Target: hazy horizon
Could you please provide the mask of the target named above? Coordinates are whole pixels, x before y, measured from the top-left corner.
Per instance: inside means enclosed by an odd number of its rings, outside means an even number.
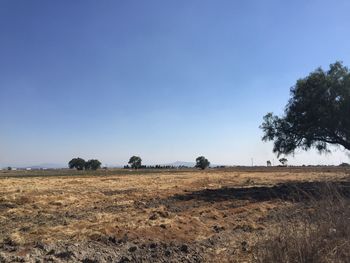
[[[338,165],[344,162],[350,163],[350,159],[349,154],[342,150],[333,148],[335,152],[324,154],[326,153],[319,154],[313,151],[304,153],[298,153],[293,156],[286,156],[288,160],[288,165]],[[213,162],[208,155],[206,156],[212,164],[210,165],[245,166],[249,166],[253,163],[254,166],[265,166],[268,160],[272,162],[275,166],[280,164],[278,160],[280,158],[275,155],[271,153],[272,154],[267,155],[272,158],[249,158],[240,162],[230,162],[223,163],[217,162]],[[49,166],[68,167],[68,162],[71,158],[65,161],[61,162],[24,162],[4,163],[0,163],[0,168],[5,168],[9,166],[13,167],[22,168],[34,166]],[[141,157],[144,165],[164,165],[171,164],[177,162],[182,162],[195,163],[195,158],[200,155],[196,155],[193,159],[181,160],[183,159],[176,160],[162,161],[164,162],[150,161],[149,159]],[[127,164],[129,158],[128,158],[121,162],[105,162],[104,159],[93,156],[82,156],[79,155],[71,157],[80,157],[86,159],[86,160],[94,158],[98,159],[102,162],[102,166],[113,167],[121,167]]]
[[[349,1],[294,1],[290,2],[272,1],[252,1],[242,3],[237,1],[149,1],[145,2],[127,1],[66,1],[48,2],[34,1],[0,1],[0,95],[1,99],[0,144],[0,167],[12,166],[19,167],[50,163],[66,165],[71,158],[80,156],[85,159],[97,158],[105,165],[124,165],[132,155],[140,155],[146,165],[182,161],[193,162],[197,156],[204,155],[211,163],[226,165],[250,165],[253,157],[255,165],[265,165],[268,159],[278,164],[276,155],[272,153],[272,143],[261,142],[262,132],[259,127],[266,112],[281,114],[289,98],[289,90],[297,81],[321,65],[325,69],[337,60],[343,61],[345,66],[350,66],[350,30]],[[287,157],[290,165],[313,164],[337,165],[343,162],[350,162],[348,151],[332,147],[333,153],[319,155],[316,151],[300,152]]]

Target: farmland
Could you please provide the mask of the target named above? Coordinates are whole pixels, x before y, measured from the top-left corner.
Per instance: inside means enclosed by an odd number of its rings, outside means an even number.
[[[258,243],[269,237],[279,223],[278,215],[298,211],[303,200],[300,196],[304,194],[308,196],[313,194],[313,189],[323,181],[331,182],[348,187],[350,170],[342,168],[272,168],[239,168],[199,170],[164,170],[132,171],[119,169],[91,172],[64,170],[40,171],[0,171],[0,262],[20,261],[25,262],[126,262],[130,261],[143,262],[219,262],[251,262],[256,260],[254,251]]]

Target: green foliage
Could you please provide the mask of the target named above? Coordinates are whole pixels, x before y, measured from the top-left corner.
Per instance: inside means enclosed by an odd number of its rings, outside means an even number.
[[[77,157],[79,158],[73,158],[68,164],[69,168],[72,169],[74,168],[78,170],[82,170],[86,167],[85,166],[86,163],[84,159]]]
[[[315,147],[319,152],[329,151],[327,147],[330,144],[343,146],[346,149],[350,151],[350,73],[347,67],[343,66],[340,61],[330,65],[330,69],[327,72],[319,68],[310,74],[305,78],[298,80],[295,86],[291,88],[291,98],[286,106],[284,115],[279,117],[270,113],[264,116],[264,121],[260,127],[264,131],[263,141],[274,141],[274,146],[273,151],[279,154],[293,154],[298,147],[305,150]]]
[[[140,157],[136,156],[132,156],[129,160],[128,164],[132,167],[130,168],[137,169],[141,168],[142,163],[142,159]]]
[[[203,156],[198,157],[196,159],[196,163],[195,167],[198,168],[203,169],[203,170],[207,168],[208,166],[209,168],[210,162]]]
[[[101,162],[99,160],[95,159],[90,159],[92,160],[88,160],[85,164],[85,169],[88,170],[96,170],[100,168],[101,168]]]
[[[91,159],[87,161],[84,160],[84,159],[77,157],[79,158],[73,158],[68,164],[69,168],[72,169],[74,168],[78,170],[84,170],[82,169],[89,170],[96,170],[100,168],[101,168],[101,163],[99,160],[95,159]]]

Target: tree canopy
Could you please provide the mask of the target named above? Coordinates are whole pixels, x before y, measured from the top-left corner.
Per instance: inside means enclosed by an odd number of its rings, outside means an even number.
[[[99,160],[95,159],[90,159],[92,160],[88,160],[85,164],[85,169],[88,170],[96,170],[100,168],[101,168],[101,162]]]
[[[136,156],[132,156],[129,160],[128,164],[132,167],[130,168],[137,169],[141,168],[142,163],[142,159],[140,157]]]
[[[76,168],[78,170],[82,170],[86,167],[85,166],[86,163],[84,159],[77,157],[79,158],[73,158],[68,164],[69,168],[71,169]]]
[[[95,159],[93,159],[86,161],[83,159],[79,157],[77,158],[73,158],[68,164],[69,168],[72,169],[74,168],[78,170],[84,170],[82,169],[89,170],[96,170],[100,168],[101,167],[101,163],[99,160]]]
[[[279,155],[282,154],[288,155],[294,153],[297,148],[305,150],[315,147],[319,152],[328,151],[328,145],[342,145],[345,149],[350,150],[350,72],[340,61],[330,65],[329,71],[325,71],[320,68],[317,69],[304,78],[298,80],[295,85],[290,89],[291,97],[285,108],[284,114],[280,117],[270,113],[264,116],[264,121],[260,127],[264,131],[263,141],[274,141],[274,146],[273,151]]]
[[[208,166],[209,168],[210,162],[203,156],[198,157],[196,159],[196,163],[195,167],[198,168],[203,169],[203,170],[207,168]]]

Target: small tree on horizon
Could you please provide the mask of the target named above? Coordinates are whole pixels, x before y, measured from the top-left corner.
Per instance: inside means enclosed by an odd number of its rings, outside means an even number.
[[[85,168],[86,162],[85,160],[79,157],[78,158],[74,158],[68,163],[69,169],[74,169],[74,168],[78,170],[83,170]]]
[[[100,168],[101,168],[101,162],[99,160],[95,159],[92,159],[88,160],[85,164],[85,169],[88,170],[96,170]]]
[[[130,168],[137,169],[141,168],[142,163],[142,159],[138,156],[132,156],[129,160],[128,164],[132,167]]]
[[[203,170],[209,167],[210,163],[204,156],[201,156],[196,158],[196,163],[195,167],[198,168],[202,169]]]
[[[280,160],[279,158],[279,162],[284,166],[286,166],[288,161],[286,158],[281,158]]]

